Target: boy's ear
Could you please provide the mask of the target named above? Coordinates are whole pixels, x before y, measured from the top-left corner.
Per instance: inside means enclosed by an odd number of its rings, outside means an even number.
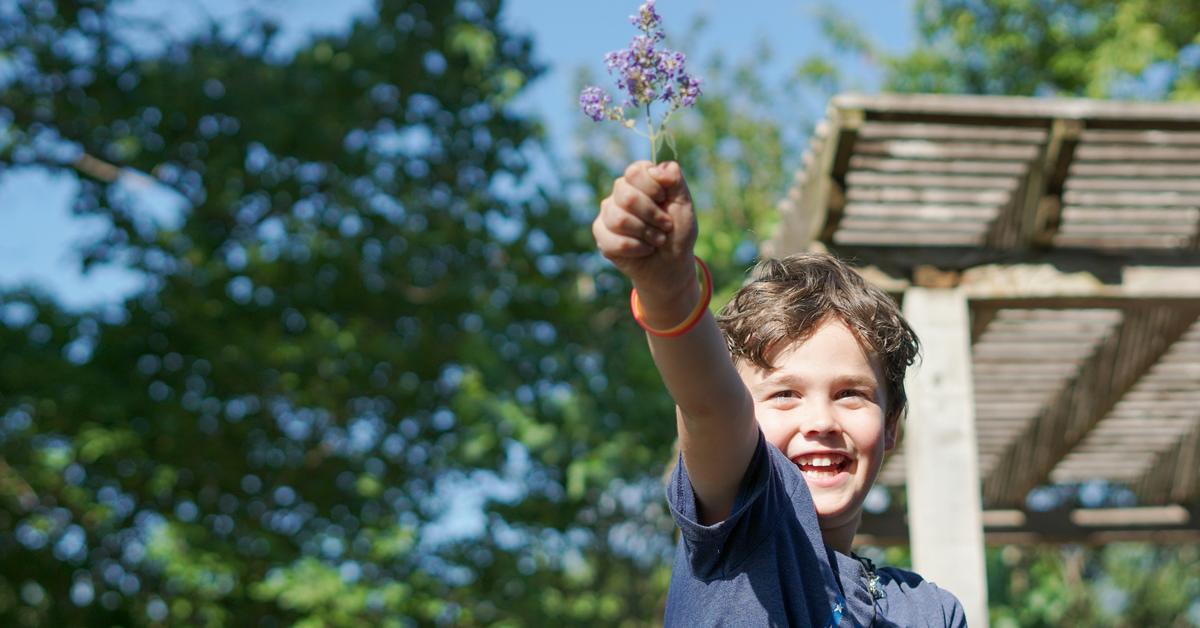
[[[889,452],[894,449],[898,442],[901,421],[899,416],[889,420],[885,428],[884,438],[885,452]]]

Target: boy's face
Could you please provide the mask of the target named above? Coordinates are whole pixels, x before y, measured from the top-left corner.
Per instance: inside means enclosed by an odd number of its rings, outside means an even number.
[[[879,366],[863,349],[856,336],[841,320],[830,316],[807,340],[782,343],[767,356],[775,370],[767,371],[739,360],[738,369],[753,398],[757,420],[767,439],[798,465],[810,488],[822,529],[857,527],[862,504],[879,471],[885,452],[895,446],[895,426],[885,427],[885,386]]]

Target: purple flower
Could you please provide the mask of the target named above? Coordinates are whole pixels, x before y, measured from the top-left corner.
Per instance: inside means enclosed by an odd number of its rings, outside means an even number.
[[[647,0],[639,9],[638,14],[629,16],[630,23],[644,32],[649,34],[654,32],[657,39],[662,39],[661,26],[661,17],[656,13],[654,4],[655,0]]]
[[[627,119],[626,110],[633,109],[633,117],[639,117],[644,111],[649,127],[645,135],[651,142],[653,157],[657,140],[663,136],[665,121],[678,108],[693,106],[701,92],[700,81],[686,72],[686,58],[684,54],[664,48],[659,45],[663,40],[662,21],[655,9],[655,0],[646,0],[629,20],[642,32],[632,39],[628,48],[607,53],[603,59],[606,67],[624,97],[620,107],[610,107],[611,99],[603,90],[594,86],[585,87],[579,98],[580,107],[586,115],[595,121],[607,119],[619,121],[632,130],[636,126],[633,119]],[[657,126],[650,117],[650,106],[656,102],[664,103],[667,109]]]
[[[599,87],[595,86],[587,86],[581,92],[579,98],[579,103],[585,114],[595,121],[600,121],[604,119],[608,116],[608,106],[611,102],[611,97]]]

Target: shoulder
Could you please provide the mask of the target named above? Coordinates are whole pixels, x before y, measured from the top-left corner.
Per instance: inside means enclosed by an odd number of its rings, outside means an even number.
[[[915,572],[893,567],[882,567],[877,572],[888,598],[889,615],[895,613],[922,618],[927,622],[936,617],[942,617],[942,624],[934,623],[925,625],[942,625],[950,627],[966,626],[965,613],[960,602],[952,593],[923,578]]]

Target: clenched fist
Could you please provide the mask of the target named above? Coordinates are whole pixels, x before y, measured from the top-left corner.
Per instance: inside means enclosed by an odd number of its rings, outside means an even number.
[[[655,165],[648,161],[638,161],[629,166],[622,177],[615,179],[611,194],[601,202],[599,214],[593,223],[593,233],[599,249],[620,271],[631,279],[645,306],[674,298],[686,292],[694,294],[696,285],[693,249],[697,234],[697,225],[690,195],[681,169],[675,161]]]

